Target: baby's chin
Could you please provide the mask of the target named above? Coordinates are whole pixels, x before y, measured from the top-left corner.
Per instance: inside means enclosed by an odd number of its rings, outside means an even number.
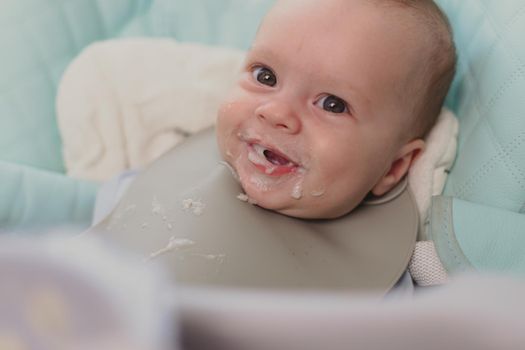
[[[259,168],[248,159],[247,153],[242,151],[234,155],[224,154],[224,158],[232,168],[246,195],[249,202],[265,209],[277,212],[287,216],[306,219],[330,219],[339,217],[347,213],[356,206],[349,206],[347,201],[340,206],[337,199],[330,195],[331,191],[323,185],[317,183],[315,174],[311,173],[312,169],[301,168],[282,175],[274,173],[269,174]]]
[[[240,174],[240,182],[241,186],[251,202],[265,209],[276,211],[282,213],[291,209],[298,205],[297,200],[292,198],[290,194],[291,190],[284,188],[277,188],[267,183],[262,178],[251,177],[247,178]]]
[[[255,184],[249,181],[245,182],[241,180],[241,184],[250,202],[262,208],[276,212],[286,216],[304,219],[333,219],[343,216],[352,210],[358,205],[348,205],[335,207],[327,195],[314,192],[314,195],[305,193],[294,193],[294,189],[284,188],[277,189],[277,188],[262,190]]]
[[[243,189],[251,201],[256,203],[263,208],[280,212],[296,206],[302,196],[304,178],[304,174],[296,171],[292,171],[282,174],[278,172],[267,172],[249,160],[246,152],[242,152],[232,159],[227,160],[234,170]]]

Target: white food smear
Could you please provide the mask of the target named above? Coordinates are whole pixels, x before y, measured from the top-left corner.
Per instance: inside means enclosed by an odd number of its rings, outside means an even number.
[[[311,196],[315,197],[319,197],[324,195],[325,194],[325,190],[323,189],[319,190],[313,191],[310,192]]]
[[[158,200],[157,197],[153,197],[152,204],[152,213],[156,215],[159,215],[163,213],[164,211],[163,207],[162,206]]]
[[[190,239],[182,238],[171,237],[166,247],[163,248],[155,252],[151,253],[149,257],[145,260],[148,261],[154,259],[161,255],[169,252],[173,250],[188,248],[194,245],[196,243]]]
[[[299,182],[295,184],[292,190],[291,197],[297,200],[298,200],[302,198],[302,181],[299,181]]]
[[[198,256],[203,258],[209,261],[213,261],[218,263],[220,264],[224,263],[226,256],[225,254],[193,254],[194,256]]]
[[[263,177],[256,174],[252,174],[250,177],[249,181],[261,190],[263,191],[267,191],[270,189],[272,182],[268,179]]]
[[[203,213],[205,205],[200,201],[189,198],[190,199],[184,199],[182,202],[182,208],[185,210],[191,210],[193,214],[199,216]]]
[[[253,205],[257,204],[257,202],[244,193],[240,193],[236,198],[240,200],[248,203]]]
[[[192,199],[186,199],[182,201],[182,205],[183,209],[186,209],[184,210],[191,208],[193,201]]]
[[[291,193],[291,197],[297,200],[301,199],[303,195],[303,186],[305,170],[304,168],[299,168],[298,170],[299,178],[298,182],[295,184],[293,188]]]
[[[269,162],[264,159],[263,159],[255,153],[253,152],[249,152],[248,155],[248,161],[249,159],[252,163],[261,165],[266,166],[268,163]]]
[[[265,173],[269,175],[273,174],[273,173],[276,169],[276,167],[274,166],[270,166],[272,167],[268,167],[265,171]]]
[[[249,198],[246,194],[242,193],[240,193],[237,197],[237,199],[242,200],[240,201],[248,202]]]

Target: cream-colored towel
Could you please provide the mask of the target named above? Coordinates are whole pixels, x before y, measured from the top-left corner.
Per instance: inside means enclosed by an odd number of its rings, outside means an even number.
[[[423,234],[419,237],[426,239],[425,230],[425,223],[427,223],[431,197],[442,193],[448,173],[454,161],[457,147],[458,123],[456,118],[450,110],[443,109],[436,123],[425,139],[426,148],[419,158],[415,162],[409,172],[409,185],[415,197],[419,211],[420,219],[420,232]]]
[[[57,98],[57,119],[63,143],[63,153],[67,174],[76,178],[100,181],[108,179],[127,169],[143,167],[180,142],[189,135],[214,124],[216,112],[219,104],[235,81],[244,59],[244,53],[238,50],[208,47],[196,44],[180,43],[170,39],[122,39],[96,43],[85,49],[71,64],[65,72],[59,87]]]
[[[409,267],[410,272],[414,280],[420,285],[425,286],[445,283],[449,278],[438,256],[433,242],[429,240],[426,234],[428,227],[429,213],[431,198],[442,193],[448,173],[454,162],[457,148],[458,122],[452,112],[444,109],[426,139],[426,149],[416,161],[409,172],[408,181],[416,201],[420,217],[419,240],[416,245]]]
[[[180,142],[189,135],[214,124],[217,107],[236,79],[244,58],[243,51],[176,42],[171,39],[150,39],[123,39],[96,43],[85,49],[66,70],[59,88],[57,99],[58,123],[63,142],[63,152],[68,175],[78,178],[103,181],[127,169],[143,167]],[[455,157],[458,122],[451,112],[444,110],[428,136],[426,149],[413,166],[409,175],[409,184],[415,196],[421,220],[420,237],[425,238],[425,228],[431,197],[441,193],[450,167]],[[434,284],[446,281],[446,273],[439,261],[432,242],[418,243],[410,269],[421,284]]]

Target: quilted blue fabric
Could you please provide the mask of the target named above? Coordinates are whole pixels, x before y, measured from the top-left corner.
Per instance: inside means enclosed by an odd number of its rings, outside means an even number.
[[[458,155],[446,185],[445,194],[452,197],[438,197],[434,199],[431,216],[430,235],[435,242],[438,253],[449,273],[471,268],[525,274],[525,54],[525,42],[522,37],[525,32],[525,2],[514,0],[503,1],[487,0],[437,0],[447,13],[455,31],[455,39],[459,55],[458,70],[447,103],[457,113],[460,124]]]
[[[429,237],[434,241],[440,257],[448,272],[461,272],[473,269],[485,271],[495,271],[521,275],[525,275],[525,215],[504,209],[474,203],[447,196],[438,196],[433,198]]]
[[[0,57],[0,140],[0,159],[17,163],[60,172],[64,170],[61,154],[61,148],[54,110],[54,101],[58,83],[65,68],[72,58],[85,46],[91,42],[116,35],[134,14],[147,9],[148,3],[124,0],[101,1],[85,0],[5,0],[0,2],[0,46],[2,50]]]
[[[95,186],[72,180],[63,175],[64,167],[61,154],[61,144],[56,123],[54,102],[58,83],[66,66],[84,47],[95,41],[118,36],[164,36],[175,37],[179,40],[193,41],[247,48],[260,20],[273,1],[241,0],[194,0],[190,1],[162,0],[3,0],[0,4],[0,137],[0,229],[14,228],[71,221],[89,223],[94,201]],[[64,208],[80,208],[74,212]]]
[[[192,41],[206,44],[226,46],[245,49],[249,47],[261,19],[275,1],[273,0],[154,0],[149,12],[143,16],[132,19],[125,29],[121,32],[120,36],[134,35],[139,31],[157,36],[175,37],[178,41]]]
[[[87,218],[91,215],[97,186],[91,183],[57,176],[52,172],[31,167],[7,163],[0,161],[0,181],[1,185],[0,191],[0,223],[5,224],[0,226],[0,232],[5,229],[14,230],[20,229],[43,230],[59,224],[63,226],[85,226]]]
[[[2,0],[0,4],[0,115],[0,229],[14,229],[41,224],[88,223],[94,201],[95,186],[72,180],[64,176],[60,139],[56,123],[54,103],[58,83],[63,71],[72,58],[89,43],[118,34],[131,17],[147,11],[151,1],[114,0],[110,1],[80,0]]]
[[[458,156],[447,183],[446,194],[468,201],[506,209],[515,212],[525,213],[525,44],[523,37],[525,31],[525,2],[516,0],[497,1],[493,0],[437,0],[447,13],[455,31],[455,39],[459,54],[459,61],[457,75],[448,102],[459,118],[460,132]]]
[[[48,170],[46,177],[58,190],[62,182],[64,191],[73,191],[69,179],[64,176],[59,139],[54,112],[54,101],[57,84],[66,65],[81,49],[93,41],[118,36],[150,35],[175,37],[180,40],[247,48],[261,17],[275,0],[6,0],[2,0],[0,6],[0,130],[0,174],[11,179],[23,171],[25,185],[16,189],[2,188],[1,204],[18,196],[30,195],[23,190],[39,183],[42,189],[47,185],[38,169]],[[457,113],[460,123],[459,150],[458,157],[447,183],[446,193],[459,199],[521,213],[525,212],[525,113],[525,41],[519,39],[525,31],[525,3],[520,0],[436,0],[451,19],[459,54],[458,72],[446,103]],[[69,199],[69,204],[84,203],[83,209],[92,205],[92,194]],[[44,208],[53,216],[58,208],[64,208],[63,198]],[[0,227],[13,218],[0,212]],[[14,170],[20,164],[36,168],[32,172],[24,167]],[[25,216],[24,222],[31,222],[31,216]],[[86,222],[91,212],[85,209]]]

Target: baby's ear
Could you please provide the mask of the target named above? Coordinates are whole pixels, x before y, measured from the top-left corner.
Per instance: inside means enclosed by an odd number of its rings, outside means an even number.
[[[372,189],[371,193],[375,196],[381,196],[389,191],[405,176],[416,158],[421,154],[425,147],[425,142],[421,139],[416,139],[404,145],[397,154],[388,171]]]

